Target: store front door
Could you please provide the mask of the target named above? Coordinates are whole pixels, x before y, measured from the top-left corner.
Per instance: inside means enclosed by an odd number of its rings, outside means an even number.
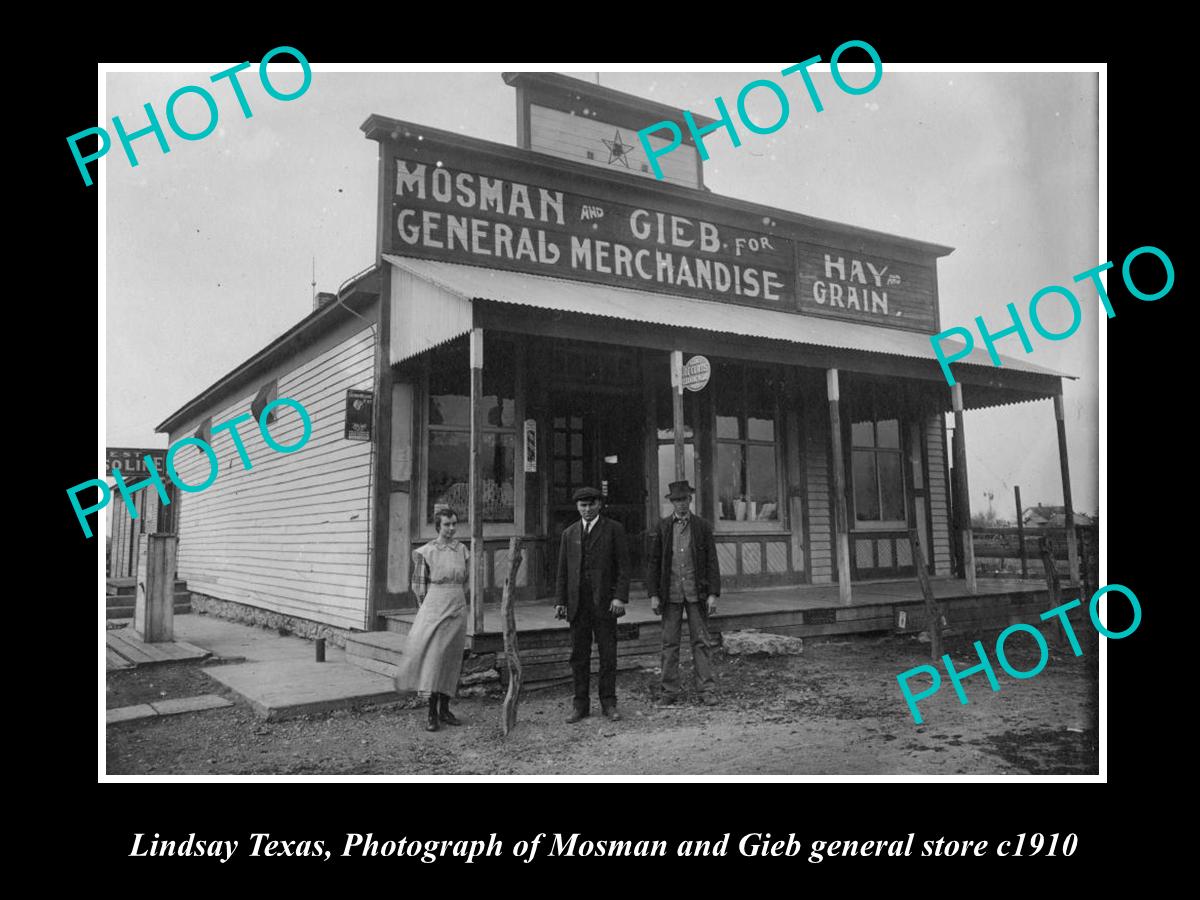
[[[571,498],[575,489],[582,486],[596,486],[605,496],[604,514],[620,523],[628,536],[633,579],[641,580],[644,572],[646,509],[644,469],[644,420],[640,393],[559,392],[551,397],[552,421],[549,515],[551,552],[556,556],[562,531],[579,517]]]

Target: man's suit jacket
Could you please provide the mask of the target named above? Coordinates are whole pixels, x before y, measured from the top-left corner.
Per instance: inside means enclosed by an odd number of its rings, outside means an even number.
[[[690,526],[691,546],[698,598],[702,603],[709,595],[720,596],[720,571],[712,529],[708,522],[692,513]],[[657,596],[664,602],[669,601],[672,571],[674,514],[661,519],[653,534],[647,566],[647,587],[650,597]]]
[[[628,602],[630,575],[630,557],[623,527],[615,521],[599,515],[590,535],[586,558],[588,582],[591,588],[591,598],[596,614],[611,617],[610,606],[612,599]],[[574,621],[578,610],[584,563],[582,519],[571,524],[562,534],[557,571],[556,604],[566,606],[568,620]]]

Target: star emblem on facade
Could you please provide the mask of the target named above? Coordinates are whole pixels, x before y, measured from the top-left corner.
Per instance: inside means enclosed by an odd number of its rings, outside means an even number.
[[[608,162],[611,166],[617,160],[628,169],[630,166],[627,157],[628,151],[634,149],[633,145],[625,145],[622,140],[619,130],[615,130],[613,140],[602,139],[602,143],[609,149],[610,154]]]

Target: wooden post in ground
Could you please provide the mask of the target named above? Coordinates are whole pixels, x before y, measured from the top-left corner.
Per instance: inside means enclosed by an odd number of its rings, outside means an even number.
[[[829,368],[827,372],[827,389],[830,418],[832,459],[831,464],[833,479],[839,600],[845,606],[852,602],[846,495],[846,485],[841,428],[839,375],[837,368]]]
[[[1049,609],[1054,609],[1061,605],[1061,591],[1060,582],[1053,555],[1053,544],[1051,538],[1042,535],[1039,539],[1039,554],[1042,560],[1049,597]],[[1062,649],[1061,629],[1051,629],[1050,641],[1058,651]]]
[[[1068,581],[1077,583],[1080,576],[1079,567],[1078,548],[1076,544],[1075,526],[1069,470],[1065,423],[1065,415],[1062,393],[1054,394],[1053,400],[1056,419],[1065,516],[1065,524],[1068,536]]]
[[[139,567],[137,571],[134,623],[134,630],[143,643],[173,642],[174,587],[175,581],[178,537],[170,534],[144,534],[140,536],[141,549]]]
[[[955,419],[954,464],[958,474],[960,519],[963,548],[963,570],[968,591],[972,594],[977,593],[977,588],[967,471],[962,386],[960,382],[956,382],[951,388],[952,407]]]
[[[935,598],[916,529],[910,528],[908,534],[912,556],[914,560],[918,580],[925,603],[927,630],[930,636],[932,661],[937,662],[942,657],[942,611]]]
[[[517,630],[513,597],[516,576],[522,560],[521,540],[513,536],[509,543],[509,570],[504,582],[501,605],[501,612],[503,624],[504,649],[508,676],[508,685],[501,711],[501,724],[502,734],[506,736],[516,724],[522,680],[522,673],[517,640]]]
[[[482,428],[483,419],[482,384],[483,352],[483,330],[475,327],[470,333],[470,402],[471,424],[470,432],[469,513],[471,541],[471,615],[468,624],[468,635],[473,636],[484,631],[484,614],[483,603],[486,584],[486,555],[483,538]]]
[[[1028,577],[1023,520],[1023,511],[1021,501],[1019,486],[1014,486],[1015,501],[1016,509],[1016,523],[1019,545],[1019,551],[1021,570],[1021,576],[1023,580]]]

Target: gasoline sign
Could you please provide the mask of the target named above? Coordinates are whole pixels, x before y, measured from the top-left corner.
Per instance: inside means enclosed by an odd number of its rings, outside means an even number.
[[[706,357],[697,355],[689,359],[685,364],[683,370],[682,382],[685,389],[697,392],[701,391],[709,381],[711,373],[711,366]]]

